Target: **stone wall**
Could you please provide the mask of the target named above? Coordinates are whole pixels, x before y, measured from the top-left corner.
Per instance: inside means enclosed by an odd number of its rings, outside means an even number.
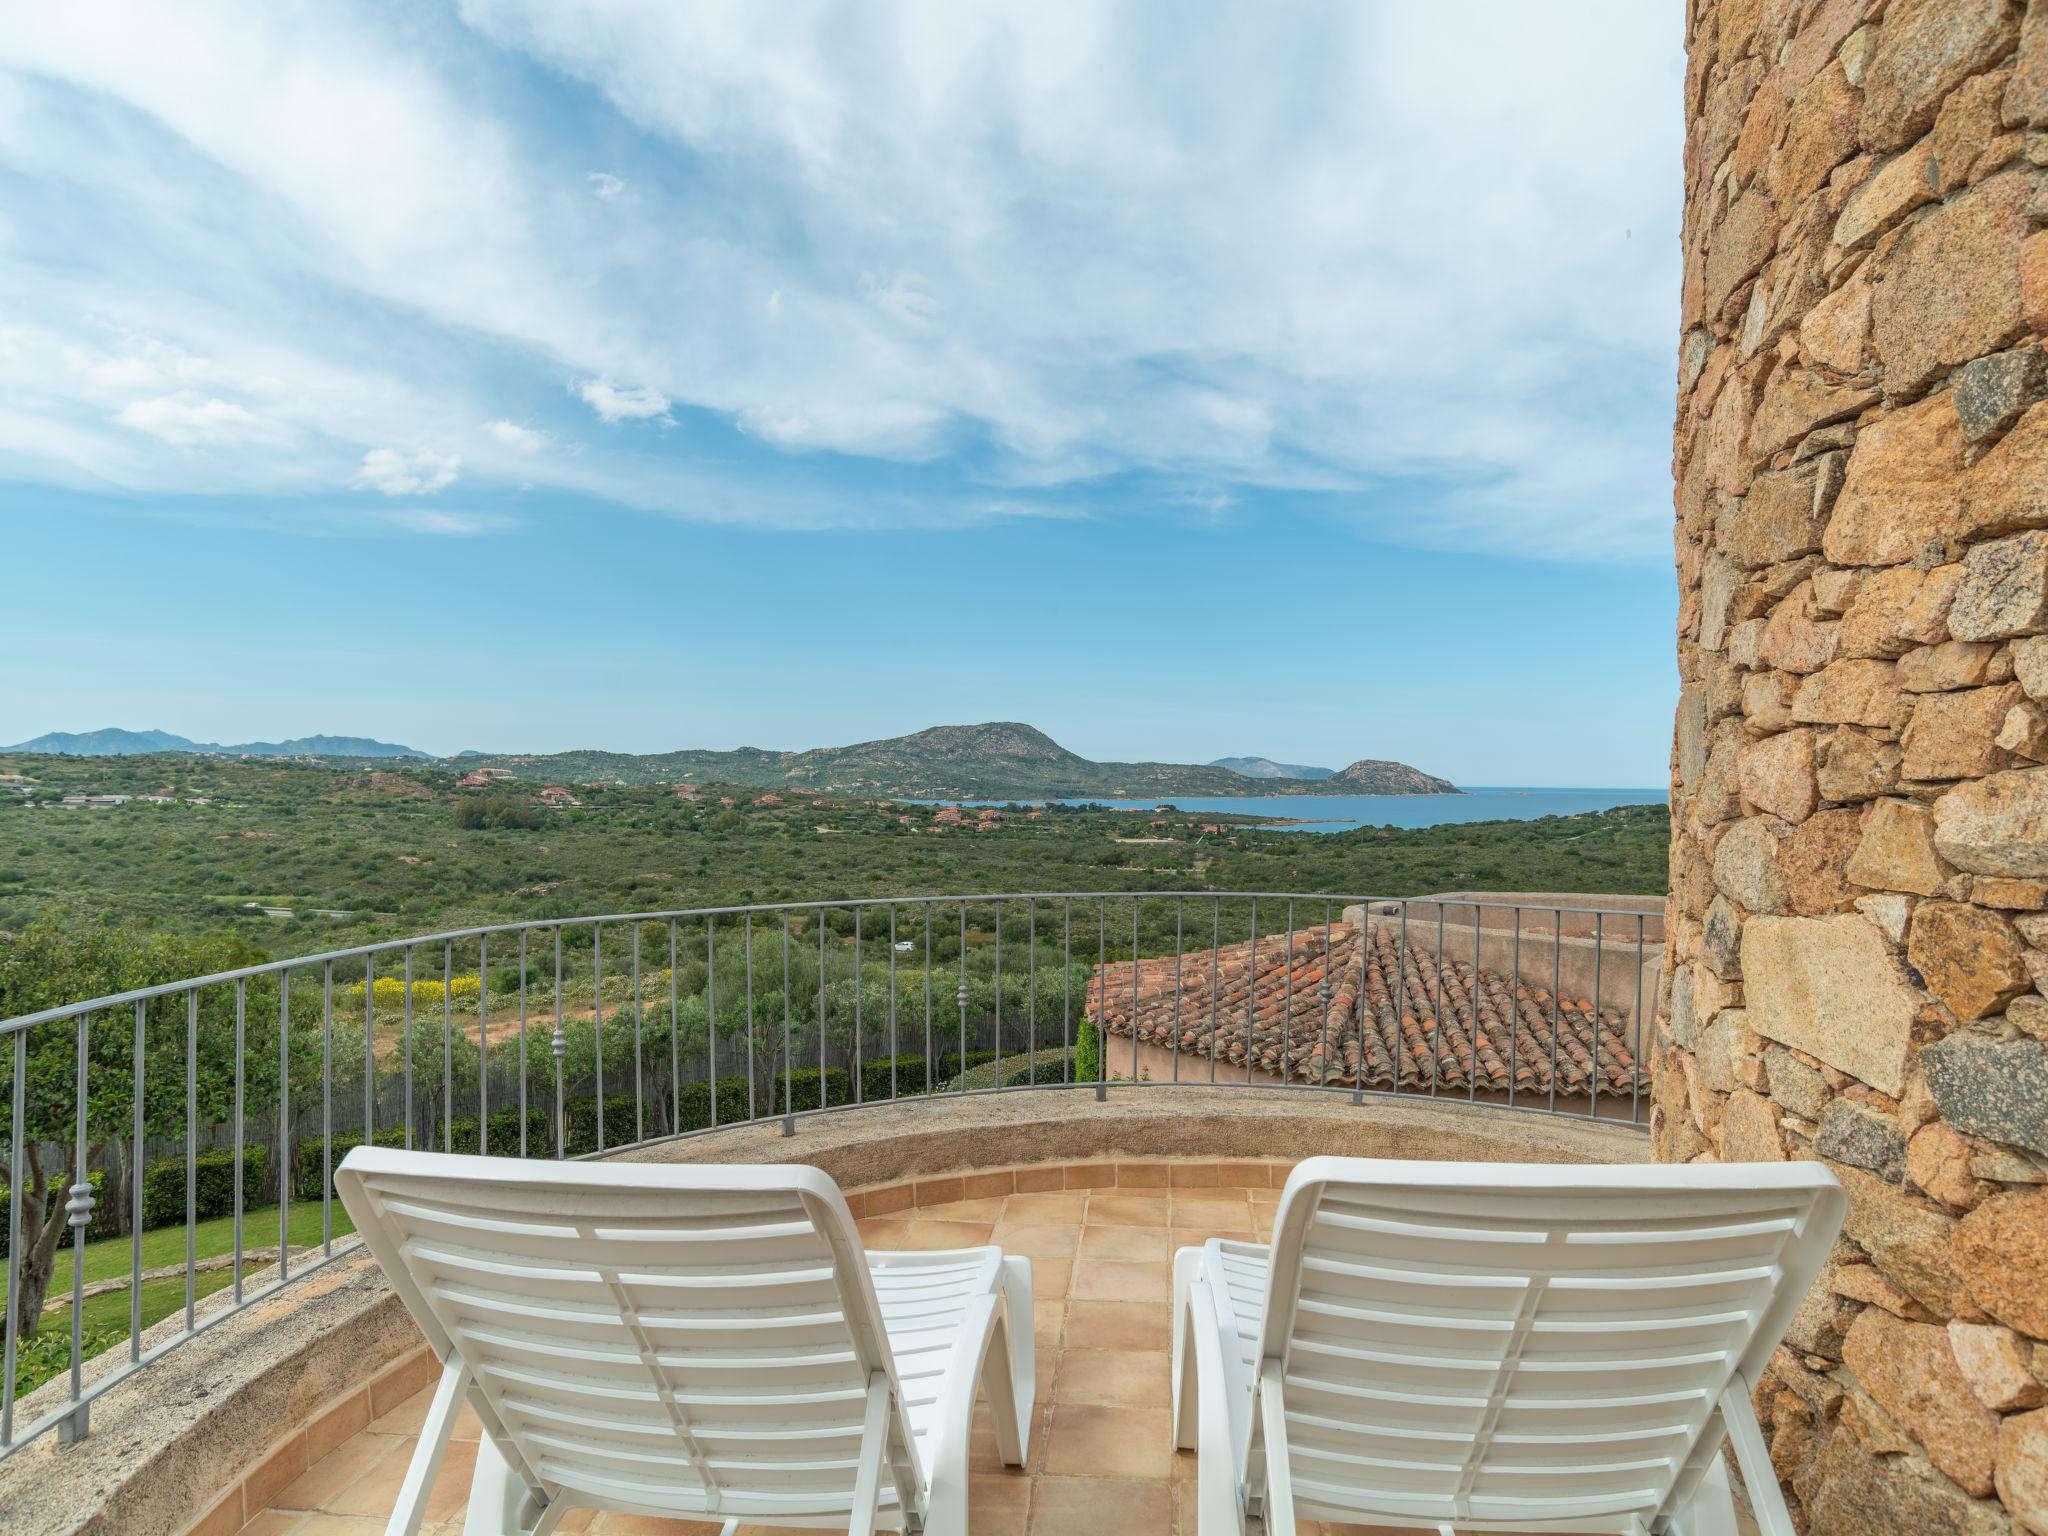
[[[1852,1193],[1846,1235],[1756,1395],[1775,1463],[1807,1529],[1818,1532],[2048,1532],[2048,937],[2048,292],[2048,0],[1693,0],[1689,8],[1684,282],[1674,451],[1681,695],[1675,731],[1669,978],[1660,990],[1655,1068],[1655,1152],[1665,1161],[1824,1158]]]

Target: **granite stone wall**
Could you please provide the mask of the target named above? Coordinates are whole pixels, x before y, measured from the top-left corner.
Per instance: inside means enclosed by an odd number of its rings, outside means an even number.
[[[1853,1198],[1845,1236],[1755,1395],[1778,1471],[1804,1527],[1815,1532],[2048,1533],[2048,932],[2048,278],[2048,0],[1690,0],[1683,286],[1674,453],[1681,693],[1674,734],[1668,966],[1653,1059],[1655,1154],[1664,1161],[1825,1159]]]

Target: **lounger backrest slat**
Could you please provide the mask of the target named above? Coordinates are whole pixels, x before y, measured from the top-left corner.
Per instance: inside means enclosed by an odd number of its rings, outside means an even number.
[[[1297,1512],[1338,1521],[1378,1514],[1478,1528],[1649,1521],[1697,1482],[1719,1441],[1717,1407],[1736,1372],[1752,1383],[1825,1259],[1841,1217],[1842,1193],[1819,1164],[1707,1168],[1514,1167],[1312,1158],[1290,1177],[1278,1212],[1257,1358],[1282,1361],[1285,1417]]]
[[[441,1357],[460,1356],[472,1373],[471,1401],[514,1469],[531,1483],[570,1494],[573,1500],[652,1514],[756,1518],[852,1509],[871,1375],[894,1368],[850,1214],[830,1180],[810,1168],[591,1167],[358,1148],[337,1178],[345,1204]],[[915,1456],[899,1414],[892,1453]]]

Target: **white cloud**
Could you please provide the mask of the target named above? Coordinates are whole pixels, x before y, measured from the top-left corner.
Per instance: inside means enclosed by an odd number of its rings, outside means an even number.
[[[534,454],[544,450],[551,438],[547,432],[522,426],[504,418],[487,423],[486,430],[498,444],[523,454]]]
[[[0,80],[0,164],[18,237],[0,264],[0,315],[32,315],[59,340],[58,362],[0,363],[10,428],[0,472],[76,482],[269,493],[336,483],[391,442],[474,444],[469,485],[496,474],[689,515],[870,521],[938,516],[979,496],[1019,502],[1097,477],[1150,507],[1253,506],[1258,488],[1310,489],[1350,499],[1370,521],[1380,487],[1415,486],[1426,511],[1388,536],[1510,550],[1656,553],[1665,518],[1670,349],[1676,332],[1680,22],[1668,6],[1584,0],[1570,26],[1519,0],[1218,7],[1196,28],[1170,0],[784,9],[712,0],[459,0],[459,21],[415,25],[345,3],[286,12],[207,0],[165,8],[110,1],[13,15]],[[679,405],[789,453],[820,449],[924,466],[820,497],[791,457],[696,456],[691,433],[606,434],[583,453],[533,453],[496,430],[509,374],[523,389],[568,387],[605,422],[662,421]],[[502,76],[533,62],[580,94],[575,113],[513,112]],[[267,426],[235,455],[193,454],[167,434],[256,432],[235,410]],[[601,170],[628,143],[632,183]]]
[[[624,419],[666,418],[671,402],[661,391],[651,386],[619,388],[607,376],[583,380],[576,388],[578,394],[605,422],[617,422]]]
[[[356,478],[356,485],[376,490],[389,497],[428,495],[443,490],[457,479],[461,461],[459,456],[422,449],[409,452],[385,448],[366,451]]]
[[[178,393],[133,401],[116,412],[115,420],[124,426],[148,434],[176,447],[238,444],[261,441],[276,433],[245,406],[186,390]]]
[[[515,526],[515,520],[496,514],[425,508],[406,507],[380,510],[373,514],[378,522],[413,533],[451,537],[470,537],[498,533]]]

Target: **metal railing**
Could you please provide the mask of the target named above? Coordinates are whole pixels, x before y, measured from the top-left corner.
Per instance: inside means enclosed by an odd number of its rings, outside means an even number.
[[[1642,1123],[1645,975],[1662,923],[1644,912],[1467,900],[1387,900],[1326,894],[1169,891],[860,899],[537,919],[366,944],[87,999],[0,1022],[0,1102],[8,1106],[4,1378],[0,1378],[0,1458],[54,1430],[63,1444],[85,1435],[96,1396],[235,1312],[356,1248],[331,1182],[339,1158],[361,1141],[527,1157],[592,1157],[744,1123],[798,1123],[849,1106],[1041,1087],[1106,1093],[1172,1083],[1346,1095],[1354,1103],[1455,1096],[1512,1110]],[[16,1370],[50,1338],[26,1322],[64,1314],[60,1400],[19,1424]],[[88,1325],[88,1302],[126,1292],[126,1324]]]

